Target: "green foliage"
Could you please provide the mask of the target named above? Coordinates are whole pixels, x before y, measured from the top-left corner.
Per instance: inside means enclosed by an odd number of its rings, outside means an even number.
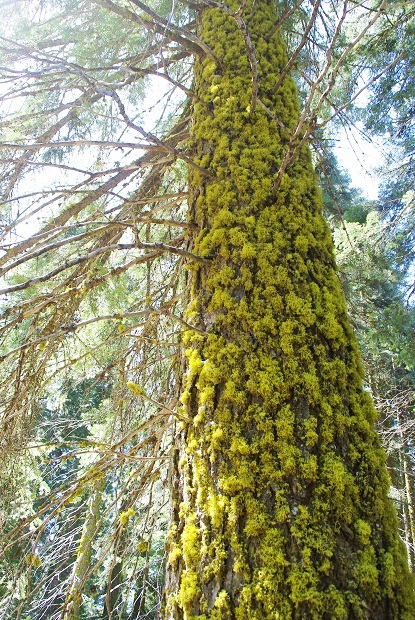
[[[324,143],[316,137],[313,142],[313,145],[319,155],[317,160],[316,171],[322,191],[323,203],[323,212],[330,222],[335,225],[339,223],[342,219],[347,222],[357,222],[364,224],[371,207],[361,194],[361,191],[355,188],[351,184],[351,178],[347,172],[341,169],[332,151]]]
[[[390,15],[385,15],[378,25],[378,34],[363,46],[362,54],[366,56],[369,76],[375,79],[370,89],[370,97],[364,109],[359,109],[354,113],[365,123],[365,130],[372,136],[382,135],[385,144],[384,151],[387,155],[385,165],[382,171],[383,183],[380,205],[383,212],[392,219],[396,218],[405,207],[403,198],[408,191],[412,191],[415,177],[415,124],[414,108],[415,84],[414,75],[415,59],[414,48],[415,34],[414,9],[409,3],[401,5],[397,4],[396,9],[393,4],[389,7]],[[407,227],[406,235],[411,236],[411,227]]]
[[[402,264],[402,257],[405,253],[400,235],[389,233],[388,226],[377,211],[368,214],[365,224],[352,223],[347,226],[347,232],[341,229],[335,230],[335,243],[337,250],[337,257],[343,288],[346,293],[353,322],[358,331],[365,358],[385,350],[389,352],[397,365],[412,370],[414,362],[413,353],[414,331],[414,309],[405,302],[405,287],[408,265]]]

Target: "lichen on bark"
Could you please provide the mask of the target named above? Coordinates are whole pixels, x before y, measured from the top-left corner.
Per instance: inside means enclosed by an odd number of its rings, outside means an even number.
[[[176,454],[172,525],[168,540],[168,560],[163,618],[171,620],[406,619],[415,618],[413,588],[392,507],[387,495],[388,483],[384,456],[374,429],[375,412],[369,396],[362,387],[363,371],[336,272],[331,237],[322,215],[321,200],[308,148],[303,148],[295,162],[286,170],[275,193],[275,178],[300,112],[294,81],[288,76],[275,94],[271,92],[287,59],[280,33],[267,37],[276,19],[273,1],[259,0],[246,6],[245,15],[258,63],[259,98],[273,113],[278,123],[259,106],[251,110],[252,72],[243,36],[234,19],[219,7],[202,11],[199,34],[220,61],[217,66],[210,57],[195,62],[195,99],[190,136],[195,162],[211,173],[207,177],[189,169],[190,218],[199,231],[192,240],[192,251],[210,260],[189,268],[190,301],[186,318],[199,329],[184,334],[185,353],[182,408],[192,422],[181,426]]]

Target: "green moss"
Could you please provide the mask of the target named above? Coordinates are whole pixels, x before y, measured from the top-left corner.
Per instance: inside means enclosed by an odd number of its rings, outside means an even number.
[[[229,594],[224,590],[221,590],[217,595],[215,600],[213,609],[210,618],[213,620],[222,620],[227,617],[232,617],[231,612],[231,603],[229,598]]]
[[[366,619],[369,607],[373,618],[414,619],[413,589],[389,500],[383,456],[373,426],[375,411],[362,386],[362,369],[335,268],[332,242],[321,212],[321,199],[307,148],[284,173],[277,193],[273,191],[275,176],[287,147],[288,135],[258,106],[250,111],[252,76],[243,38],[234,21],[220,9],[204,9],[201,14],[200,35],[220,60],[220,66],[207,59],[195,63],[195,90],[200,101],[194,105],[190,144],[195,161],[212,173],[208,179],[189,169],[190,213],[199,233],[189,232],[193,252],[209,258],[209,264],[189,268],[190,300],[187,314],[207,335],[187,331],[183,336],[186,369],[181,398],[183,410],[193,422],[181,431],[180,480],[175,521],[169,538],[172,585],[165,618],[179,620],[219,620]],[[258,0],[247,5],[245,16],[258,57],[259,97],[289,129],[296,125],[299,109],[294,82],[288,76],[275,96],[269,94],[287,60],[279,33],[266,37],[277,17],[272,0]]]
[[[189,614],[193,605],[195,599],[200,598],[201,593],[199,583],[199,578],[197,572],[194,570],[188,569],[183,573],[177,599],[185,613],[185,618],[190,618]]]

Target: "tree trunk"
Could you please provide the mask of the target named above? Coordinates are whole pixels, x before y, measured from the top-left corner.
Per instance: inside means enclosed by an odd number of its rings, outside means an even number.
[[[398,511],[398,516],[400,515],[404,527],[405,541],[408,559],[408,564],[411,571],[414,569],[412,547],[411,524],[410,522],[409,507],[407,500],[407,494],[404,458],[405,457],[401,449],[399,452],[400,480],[401,484],[399,488],[400,494],[400,511]]]
[[[77,557],[73,569],[70,587],[63,610],[62,616],[63,620],[79,620],[81,611],[82,599],[82,594],[88,575],[92,551],[92,543],[96,533],[96,529],[100,513],[100,507],[102,499],[102,494],[105,484],[105,479],[102,478],[95,482],[90,496],[89,500],[81,537],[77,553]]]
[[[415,518],[413,498],[413,482],[411,479],[411,465],[408,453],[408,445],[402,425],[401,414],[398,410],[396,420],[400,443],[400,456],[403,487],[403,493],[405,530],[405,534],[409,565],[413,571],[414,565],[415,523]]]
[[[169,540],[163,619],[168,620],[408,619],[415,618],[415,601],[403,543],[398,539],[396,518],[389,498],[385,458],[373,427],[375,414],[369,395],[362,388],[362,368],[336,273],[330,234],[321,212],[321,200],[308,149],[304,147],[276,184],[276,177],[300,114],[296,89],[291,77],[286,77],[274,95],[272,91],[287,60],[279,33],[268,36],[276,19],[274,3],[269,0],[248,1],[244,14],[258,63],[258,96],[275,118],[258,104],[252,109],[252,71],[243,24],[220,8],[202,10],[198,35],[209,45],[221,64],[207,58],[195,64],[195,98],[191,136],[195,162],[207,169],[209,176],[189,171],[191,221],[200,231],[190,242],[193,252],[208,259],[189,268],[190,303],[186,319],[200,330],[185,333],[183,412],[193,420],[181,426],[175,459],[173,520]],[[230,0],[228,5],[237,10],[237,2]]]
[[[409,553],[411,557],[411,564],[413,569],[415,563],[414,553],[415,547],[415,515],[414,492],[414,485],[413,474],[411,466],[411,461],[407,452],[405,451],[403,455],[405,482],[406,499],[407,501],[410,532],[410,549]]]
[[[104,606],[102,616],[102,620],[108,619],[110,620],[116,617],[116,609],[121,600],[120,587],[122,583],[122,571],[123,565],[121,561],[117,561],[111,567],[107,582],[107,589],[104,598]]]

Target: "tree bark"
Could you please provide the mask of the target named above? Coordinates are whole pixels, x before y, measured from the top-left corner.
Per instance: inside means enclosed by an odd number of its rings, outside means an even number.
[[[408,453],[408,442],[402,426],[401,414],[398,410],[396,417],[397,429],[400,441],[400,462],[402,475],[403,489],[403,496],[404,507],[405,536],[409,565],[412,571],[414,567],[415,529],[415,515],[413,499],[413,481],[411,478],[411,465]]]
[[[245,620],[414,619],[415,601],[403,543],[398,538],[396,517],[387,495],[388,487],[385,458],[374,429],[375,412],[368,393],[362,389],[362,367],[336,272],[331,237],[322,215],[321,200],[308,149],[304,147],[282,176],[278,174],[300,114],[296,89],[292,79],[286,76],[275,95],[272,90],[288,59],[279,32],[267,37],[277,19],[272,0],[259,0],[246,4],[243,24],[220,7],[202,10],[198,35],[221,61],[220,65],[207,58],[195,64],[195,101],[191,137],[195,162],[209,171],[210,178],[189,169],[190,217],[200,232],[188,241],[193,252],[209,260],[209,264],[189,267],[190,302],[186,319],[200,331],[184,333],[182,412],[192,420],[181,425],[174,461],[172,525],[167,545],[168,559],[163,620]],[[258,76],[259,105],[252,109],[252,89]],[[252,48],[244,33],[244,23],[248,26]],[[236,11],[238,4],[230,0],[227,5]],[[258,75],[252,58],[255,49]]]
[[[404,454],[400,449],[399,454],[400,476],[401,487],[399,488],[400,492],[400,501],[401,505],[398,514],[401,518],[403,524],[405,536],[405,542],[408,558],[408,564],[411,571],[414,569],[412,547],[411,525],[410,520],[409,508],[407,500],[407,493],[405,475]]]
[[[92,542],[95,536],[97,524],[99,517],[103,491],[106,479],[102,478],[95,482],[89,500],[81,537],[78,548],[76,560],[73,568],[71,582],[68,594],[64,606],[62,616],[63,620],[79,620],[81,611],[82,599],[82,595],[89,572],[92,549]]]
[[[408,512],[410,531],[410,549],[408,552],[411,558],[411,566],[414,567],[415,561],[414,555],[415,547],[415,515],[414,492],[414,484],[413,473],[410,459],[406,451],[403,453],[405,483],[405,488],[408,507]]]

